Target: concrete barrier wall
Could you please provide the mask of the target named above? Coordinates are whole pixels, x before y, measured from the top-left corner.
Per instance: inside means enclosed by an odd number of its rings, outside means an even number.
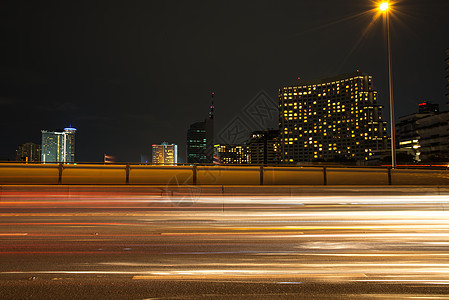
[[[211,166],[213,167],[197,166],[197,179],[196,183],[199,185],[260,185],[260,167],[239,167],[231,166],[227,167],[221,166]]]
[[[392,185],[418,185],[416,186],[425,185],[449,185],[449,172],[446,170],[411,170],[403,169],[405,170],[397,169],[391,171],[391,175]]]
[[[96,165],[64,165],[62,173],[61,183],[64,184],[126,184],[126,165],[102,165],[100,168]]]
[[[323,168],[312,168],[290,167],[264,167],[263,182],[264,185],[324,185],[324,175]]]
[[[370,168],[326,168],[327,178],[327,185],[389,185],[388,170],[389,169]]]
[[[38,164],[32,164],[24,166],[23,164],[0,164],[0,182],[3,184],[58,184],[59,176],[59,169],[57,164],[50,165]]]
[[[193,185],[193,168],[189,166],[131,166],[129,173],[129,184],[140,184],[169,185]]]
[[[164,166],[130,165],[38,164],[13,164],[0,164],[0,184],[10,185],[15,184],[43,184],[116,185],[216,185],[260,185],[262,179],[264,185],[290,185],[294,186],[309,185],[395,185],[440,186],[449,185],[449,170],[395,169],[390,171],[386,168],[295,167],[229,166]]]

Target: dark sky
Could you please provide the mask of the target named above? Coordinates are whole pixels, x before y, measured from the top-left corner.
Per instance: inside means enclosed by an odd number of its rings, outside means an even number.
[[[185,137],[189,124],[207,117],[211,91],[215,91],[216,131],[220,130],[263,89],[276,101],[278,88],[295,83],[298,76],[307,80],[360,70],[373,75],[381,104],[388,105],[388,89],[386,43],[382,19],[376,20],[364,35],[375,13],[370,11],[376,4],[367,0],[217,1],[20,1],[3,1],[0,7],[1,56],[0,73],[0,157],[13,159],[16,146],[29,141],[41,143],[41,129],[56,130],[72,125],[77,128],[77,161],[102,161],[104,153],[115,155],[119,161],[140,162],[140,154],[149,154],[151,144],[166,141],[179,144],[181,158],[185,158]],[[395,15],[392,20],[392,44],[396,116],[414,113],[420,101],[431,100],[446,109],[445,86],[445,51],[449,46],[449,0],[402,0],[395,3]],[[389,118],[387,108],[383,118]]]

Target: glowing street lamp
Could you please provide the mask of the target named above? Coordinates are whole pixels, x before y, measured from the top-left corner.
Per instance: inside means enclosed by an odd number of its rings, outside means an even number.
[[[391,136],[391,148],[392,164],[392,168],[396,168],[396,148],[395,125],[394,111],[393,90],[392,66],[391,44],[390,31],[390,15],[389,17],[390,6],[388,2],[382,2],[379,6],[379,10],[386,15],[387,27],[388,52],[389,64],[389,87],[390,109],[390,114]]]
[[[387,11],[389,7],[389,3],[388,2],[385,2],[381,3],[379,7],[380,11]]]

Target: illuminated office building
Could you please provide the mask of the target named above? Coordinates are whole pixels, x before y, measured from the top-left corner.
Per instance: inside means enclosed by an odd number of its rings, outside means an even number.
[[[169,144],[166,142],[164,142],[159,145],[154,144],[153,146],[152,144],[152,164],[169,165],[174,165],[177,163],[177,159],[178,147],[176,144]]]
[[[282,150],[281,156],[284,163],[308,162],[313,161],[330,161],[343,158],[358,161],[367,161],[376,153],[386,149],[387,142],[386,129],[386,122],[382,121],[381,116],[382,106],[377,104],[377,93],[373,88],[372,76],[358,72],[341,75],[335,77],[310,81],[295,85],[284,87],[279,90],[279,117],[280,139]]]
[[[245,145],[230,145],[218,144],[214,146],[215,150],[215,154],[219,157],[221,164],[249,164],[249,158],[248,147]]]
[[[46,162],[65,162],[63,163],[75,162],[75,138],[76,128],[65,128],[63,132],[57,132],[42,130],[42,144],[41,161],[45,163]]]
[[[17,150],[16,151],[16,161],[41,162],[41,145],[29,142],[22,145],[19,145]]]
[[[191,124],[187,132],[187,147],[186,151],[187,157],[187,163],[209,164],[213,164],[214,144],[214,109],[213,98],[214,94],[212,92],[212,103],[210,107],[209,116],[204,121]]]
[[[251,133],[251,137],[248,143],[248,149],[250,157],[250,163],[253,164],[263,165],[272,164],[279,164],[281,159],[281,149],[279,141],[279,130],[266,130],[262,131],[255,131]]]

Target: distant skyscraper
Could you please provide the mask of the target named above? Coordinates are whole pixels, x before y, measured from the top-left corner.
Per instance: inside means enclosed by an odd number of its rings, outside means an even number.
[[[263,131],[255,131],[251,133],[251,137],[248,144],[250,160],[251,165],[252,164],[264,165],[269,164],[279,164],[281,159],[281,149],[279,141],[279,130],[267,130]]]
[[[248,164],[249,160],[248,147],[245,145],[228,145],[218,144],[214,146],[217,157],[218,155],[219,161],[223,164]]]
[[[22,161],[37,162],[41,161],[41,145],[36,144],[29,142],[22,145],[20,145],[16,151],[16,161]]]
[[[198,122],[191,124],[187,132],[187,163],[193,163],[212,164],[213,160],[214,146],[214,105],[213,101],[214,93],[212,93],[212,101],[209,113],[209,117],[202,122]]]
[[[282,159],[284,163],[306,162],[315,160],[354,159],[358,161],[368,160],[376,153],[386,149],[387,138],[386,133],[386,122],[382,121],[381,116],[382,106],[377,104],[377,92],[373,89],[372,76],[357,72],[342,75],[331,78],[315,80],[291,86],[280,88],[279,93],[279,100],[280,116],[279,121],[282,152]]]
[[[152,164],[171,165],[175,165],[177,162],[177,158],[178,148],[176,144],[169,144],[166,142],[164,142],[159,145],[154,144],[153,146],[152,144]]]
[[[206,137],[206,122],[205,121],[201,122],[198,122],[191,124],[187,132],[187,163],[209,163],[206,153],[207,138]]]
[[[42,146],[41,161],[45,163],[46,162],[75,162],[75,138],[76,128],[65,128],[63,132],[54,132],[50,131],[42,130]]]

